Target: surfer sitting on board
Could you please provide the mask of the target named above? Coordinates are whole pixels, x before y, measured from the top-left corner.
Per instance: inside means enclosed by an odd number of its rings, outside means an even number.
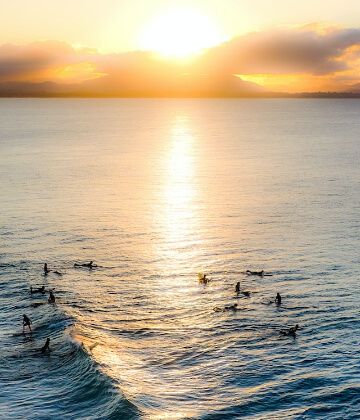
[[[31,326],[32,322],[24,313],[23,316],[23,333],[26,325],[27,327],[28,325],[30,332],[32,331]]]
[[[277,305],[281,305],[281,301],[282,299],[279,293],[278,292],[275,298],[275,304]]]
[[[49,273],[50,271],[47,266],[47,263],[45,263],[44,266],[44,273],[45,275]]]
[[[46,352],[47,349],[50,353],[51,350],[49,346],[50,340],[50,338],[47,338],[45,345],[41,348],[41,352],[44,353]]]
[[[240,282],[237,282],[235,289],[235,290],[237,294],[242,293],[244,295],[249,297],[250,296],[250,292],[248,291],[240,291]]]
[[[201,283],[208,284],[206,283],[210,281],[210,279],[208,279],[206,274],[203,275],[202,273],[198,273],[199,282]]]
[[[55,297],[51,289],[49,292],[49,297],[48,302],[51,303],[55,303]]]

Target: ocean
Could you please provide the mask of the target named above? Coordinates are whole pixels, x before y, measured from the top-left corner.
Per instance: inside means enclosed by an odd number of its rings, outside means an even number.
[[[114,420],[327,419],[360,419],[359,310],[360,99],[0,99],[0,293],[0,419]],[[32,333],[22,327],[23,313],[32,320]],[[300,327],[295,335],[280,334],[297,323]],[[46,294],[30,294],[30,288],[45,286]],[[55,304],[48,303],[49,289],[55,293]],[[40,352],[49,337],[51,352]],[[282,296],[281,306],[273,303],[277,292]],[[247,274],[245,270],[265,272],[265,276]],[[207,275],[208,282],[199,281],[199,273]],[[235,283],[240,282],[240,293],[235,293]],[[237,311],[224,309],[237,303]],[[80,266],[93,261],[94,267]],[[50,271],[44,274],[45,262]]]

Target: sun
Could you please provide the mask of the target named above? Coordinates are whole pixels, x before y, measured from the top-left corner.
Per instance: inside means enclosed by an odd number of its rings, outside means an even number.
[[[184,10],[173,10],[165,13],[152,20],[145,28],[141,37],[141,43],[144,50],[158,51],[167,56],[186,56],[192,54],[199,54],[203,50],[216,45],[224,41],[224,37],[220,33],[213,22],[204,15],[194,11]]]

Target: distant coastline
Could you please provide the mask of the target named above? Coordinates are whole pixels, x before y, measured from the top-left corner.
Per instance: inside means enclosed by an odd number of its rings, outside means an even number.
[[[217,85],[202,85],[193,81],[188,84],[181,85],[177,84],[163,86],[159,85],[155,86],[118,86],[105,78],[106,83],[98,85],[89,83],[60,84],[52,82],[33,83],[25,82],[6,82],[0,83],[0,98],[210,98],[328,98],[345,98],[356,99],[360,98],[360,91],[356,85],[354,91],[333,91],[299,92],[295,93],[270,91],[259,85],[249,82],[244,82],[238,78],[232,77],[227,80],[226,83]]]
[[[298,99],[302,98],[341,99],[360,99],[360,93],[338,92],[307,92],[293,93],[271,92],[254,94],[232,95],[213,95],[211,96],[199,95],[122,95],[117,93],[113,95],[109,94],[79,93],[74,92],[64,93],[55,93],[43,91],[34,92],[18,91],[0,91],[0,98],[105,98],[129,98],[127,99],[136,98],[147,98],[149,99],[154,98],[173,99],[177,98],[202,99],[265,99]]]

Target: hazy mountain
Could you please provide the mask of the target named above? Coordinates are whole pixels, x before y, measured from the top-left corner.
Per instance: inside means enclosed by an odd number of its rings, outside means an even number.
[[[52,82],[35,83],[25,82],[4,82],[0,84],[0,97],[34,97],[43,96],[47,97],[51,96],[68,95],[75,90],[76,85],[63,85]]]
[[[345,92],[356,93],[360,93],[360,83],[356,83],[358,84],[355,84],[346,89]]]
[[[114,76],[106,76],[76,84],[59,84],[51,82],[38,83],[10,82],[0,83],[0,97],[19,97],[23,96],[30,97],[74,96],[117,97],[231,97],[258,96],[268,91],[265,87],[250,82],[246,82],[235,76],[196,74],[182,74],[163,77],[154,74],[144,75],[121,74]]]

